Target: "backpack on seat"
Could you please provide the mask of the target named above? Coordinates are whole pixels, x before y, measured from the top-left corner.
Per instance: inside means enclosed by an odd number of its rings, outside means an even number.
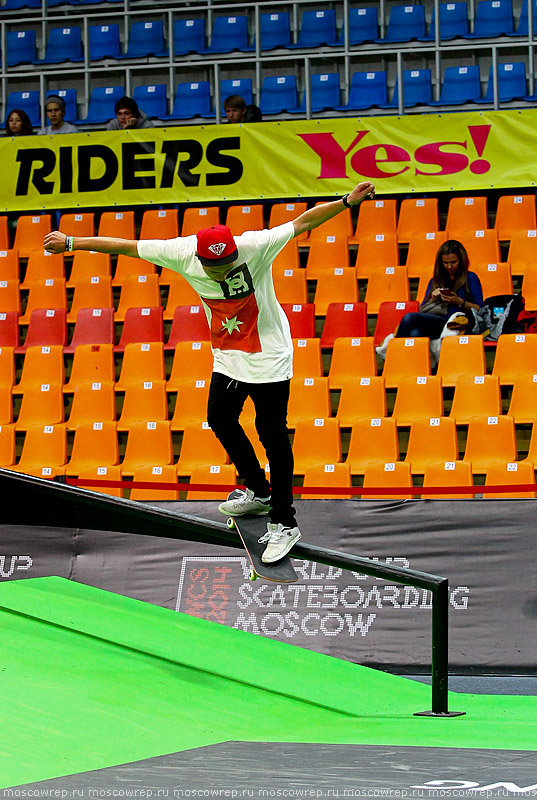
[[[501,333],[514,333],[518,331],[518,316],[524,308],[524,298],[519,294],[511,295],[497,295],[486,298],[479,310],[471,309],[469,313],[471,323],[473,317],[473,328],[468,332],[473,335],[482,334],[485,341],[497,341]]]

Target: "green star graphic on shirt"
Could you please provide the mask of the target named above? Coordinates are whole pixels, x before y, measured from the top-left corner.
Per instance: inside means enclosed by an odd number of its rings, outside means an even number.
[[[243,321],[239,321],[235,315],[233,318],[229,319],[226,316],[226,321],[222,324],[222,328],[227,330],[227,332],[231,335],[234,330],[240,333],[240,327],[243,323]]]

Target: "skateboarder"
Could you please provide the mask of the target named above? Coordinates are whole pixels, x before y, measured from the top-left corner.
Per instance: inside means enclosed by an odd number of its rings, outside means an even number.
[[[342,198],[312,207],[292,221],[271,229],[247,232],[235,238],[226,226],[220,225],[201,230],[196,235],[165,240],[129,240],[107,237],[70,237],[56,230],[45,237],[44,246],[48,252],[57,253],[86,250],[137,257],[181,273],[200,296],[209,322],[214,361],[208,404],[207,421],[235,465],[247,488],[236,498],[223,502],[218,508],[227,515],[268,514],[269,520],[263,540],[267,545],[262,557],[264,562],[271,563],[283,558],[301,537],[293,505],[293,456],[287,428],[287,409],[293,360],[293,348],[288,320],[275,295],[271,267],[273,259],[292,238],[319,225],[374,194],[374,183],[364,181]],[[255,425],[261,442],[266,450],[270,471],[270,484],[239,421],[239,416],[248,395],[253,399],[256,415]]]

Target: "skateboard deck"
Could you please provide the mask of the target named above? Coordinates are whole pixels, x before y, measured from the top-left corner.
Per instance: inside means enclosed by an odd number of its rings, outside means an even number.
[[[281,583],[289,583],[296,582],[298,578],[289,556],[271,564],[265,564],[260,558],[266,547],[266,543],[259,543],[258,539],[265,534],[267,529],[267,516],[244,515],[239,517],[229,517],[228,522],[228,527],[236,529],[241,539],[251,563],[250,580],[254,580],[258,577],[271,581]]]

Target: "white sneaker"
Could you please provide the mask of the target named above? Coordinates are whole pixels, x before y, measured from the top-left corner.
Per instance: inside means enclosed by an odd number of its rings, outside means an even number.
[[[248,514],[257,515],[267,515],[271,508],[270,501],[266,502],[256,498],[252,490],[248,489],[245,491],[239,489],[233,491],[228,498],[228,499],[219,505],[219,510],[223,513],[230,516],[240,516]]]
[[[261,543],[268,542],[267,546],[260,559],[265,563],[273,563],[283,558],[291,549],[297,541],[302,537],[298,527],[289,528],[284,526],[280,523],[267,523],[267,533],[258,540]]]
[[[383,341],[382,344],[376,347],[375,350],[376,353],[380,358],[385,359],[388,345],[390,341],[394,338],[394,334],[390,332]]]

